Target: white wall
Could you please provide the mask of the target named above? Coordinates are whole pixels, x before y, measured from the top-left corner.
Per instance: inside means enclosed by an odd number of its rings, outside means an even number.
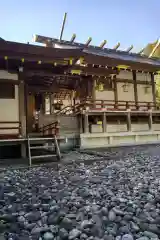
[[[126,92],[125,92],[123,87],[124,83],[117,82],[118,99],[118,101],[135,101],[134,94],[134,87],[132,83],[129,83],[127,89],[128,87],[128,91]]]
[[[151,82],[151,75],[150,74],[142,73],[137,72],[136,75],[136,79],[139,81],[146,81]]]
[[[0,99],[0,122],[11,121],[19,121],[19,94],[18,85],[15,85],[15,99]],[[18,80],[18,75],[16,74],[11,74],[6,71],[0,71],[0,82],[1,80],[1,79],[5,79]],[[0,130],[0,134],[14,134],[18,133],[18,130],[16,129],[14,130]],[[18,127],[18,124],[0,124],[0,127]]]
[[[151,85],[147,86],[149,87],[147,94],[145,91],[145,87],[148,85],[142,84],[137,84],[138,101],[143,102],[153,102],[152,87]]]
[[[123,79],[132,80],[133,79],[133,75],[132,72],[127,71],[123,70],[122,69],[119,73],[118,75],[117,73],[117,78],[119,79]]]
[[[105,91],[107,90],[103,91],[100,91],[96,90],[96,95],[95,93],[96,97],[96,100],[114,100],[114,91]]]
[[[135,101],[134,92],[134,84],[132,83],[128,83],[128,92],[125,92],[123,86],[125,84],[125,79],[126,80],[133,80],[133,76],[132,72],[121,70],[119,74],[117,74],[117,79],[119,79],[124,80],[124,82],[118,82],[117,80],[118,101]],[[151,85],[139,84],[137,84],[138,101],[143,102],[153,102],[152,87]],[[96,89],[96,99],[99,100],[113,100],[114,102],[114,91],[97,91]],[[137,72],[136,75],[138,81],[144,81],[151,82],[151,74],[141,73]],[[148,91],[147,93],[145,90],[145,86],[149,86]]]

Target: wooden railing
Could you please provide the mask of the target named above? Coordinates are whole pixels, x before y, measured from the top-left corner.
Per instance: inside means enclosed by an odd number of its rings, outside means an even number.
[[[152,109],[157,110],[159,109],[157,105],[156,105],[152,102],[141,102],[135,103],[135,101],[121,101],[115,102],[111,100],[92,100],[88,99],[90,100],[84,100],[83,103],[87,108],[88,106],[90,110],[100,110],[105,108],[106,110],[110,110],[115,111],[113,110],[121,111],[129,109],[134,110],[147,110]]]
[[[79,112],[80,108],[84,107],[85,105],[86,107],[86,102],[84,101],[80,103],[78,103],[76,104],[72,106],[73,105],[68,105],[66,106],[56,113],[57,116],[61,114],[65,114],[70,111],[74,111],[72,112],[75,113],[75,114]]]
[[[21,134],[21,123],[18,121],[0,121],[0,138],[12,138],[13,136],[15,137],[19,137]],[[12,133],[12,129],[13,130],[18,130],[14,132],[14,131]],[[6,129],[6,134],[5,132]],[[16,125],[18,126],[15,126]]]
[[[135,103],[135,101],[120,101],[116,102],[112,100],[98,100],[86,99],[82,99],[80,103],[76,104],[73,106],[69,105],[65,107],[58,112],[57,111],[56,115],[65,114],[69,111],[73,111],[73,115],[74,114],[80,113],[82,109],[84,109],[88,108],[88,110],[92,110],[92,111],[96,110],[101,110],[105,109],[109,111],[125,111],[129,109],[130,109],[133,111],[147,111],[150,109],[155,110],[159,110],[159,107],[152,102],[144,102],[138,101],[140,102]]]
[[[38,129],[38,133],[39,132],[43,134],[43,136],[56,135],[56,137],[59,133],[59,123],[60,122],[56,121],[55,122],[45,125]]]

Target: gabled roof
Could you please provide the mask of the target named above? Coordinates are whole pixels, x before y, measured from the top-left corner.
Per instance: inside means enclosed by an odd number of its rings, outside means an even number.
[[[65,40],[60,41],[57,39],[51,39],[52,45],[54,46],[49,47],[39,46],[28,44],[19,43],[6,41],[0,41],[0,58],[4,58],[6,56],[10,59],[14,59],[18,60],[24,59],[31,62],[38,61],[45,63],[53,63],[57,60],[64,60],[73,58],[75,62],[81,57],[83,57],[86,64],[96,65],[112,67],[117,67],[120,65],[126,65],[130,69],[144,71],[151,71],[155,72],[160,70],[160,60],[155,58],[149,58],[145,56],[141,56],[140,54],[136,54],[124,51],[120,51],[115,49],[111,49],[99,47],[96,47],[91,45],[75,43],[76,42],[64,41]]]
[[[139,63],[139,68],[141,69],[148,70],[152,68],[157,70],[160,69],[160,60],[155,58],[147,58],[149,57],[144,55],[128,52],[130,51],[121,51],[116,49],[112,49],[95,46],[85,43],[87,44],[78,43],[73,41],[69,41],[61,40],[54,38],[50,38],[42,36],[36,35],[36,39],[35,37],[36,42],[40,42],[53,47],[53,48],[60,49],[77,49],[82,50],[83,56],[87,56],[87,60],[88,59],[90,54],[90,60],[92,56],[97,58],[98,62],[99,61],[99,65],[102,65],[102,62],[108,64],[110,59],[111,65],[111,66],[115,66],[119,64],[125,64],[130,66],[132,68],[136,63],[137,68]],[[93,62],[89,62],[93,64],[94,64],[94,60]],[[91,59],[93,60],[94,59],[95,61],[95,58]],[[106,61],[103,59],[106,58]],[[98,64],[96,60],[96,64]],[[101,61],[100,59],[101,56]]]
[[[69,49],[47,48],[42,46],[38,46],[34,45],[21,43],[6,41],[0,41],[0,56],[3,57],[7,56],[9,58],[16,58],[34,61],[50,61],[53,63],[56,59],[60,59],[80,57],[82,52],[81,49]]]

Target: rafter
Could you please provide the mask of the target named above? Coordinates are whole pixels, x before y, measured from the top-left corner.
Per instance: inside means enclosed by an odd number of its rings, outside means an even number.
[[[107,42],[105,39],[100,45],[99,47],[102,49],[106,44]]]
[[[125,51],[129,53],[133,48],[133,45],[132,45]]]
[[[116,50],[120,47],[120,43],[119,42],[112,48],[115,50]]]
[[[76,37],[76,34],[73,34],[71,39],[70,42],[73,43]]]

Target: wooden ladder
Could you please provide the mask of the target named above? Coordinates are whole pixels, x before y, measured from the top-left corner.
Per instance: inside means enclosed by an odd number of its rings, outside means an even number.
[[[56,135],[52,136],[54,137],[29,137],[29,135],[27,139],[28,143],[28,149],[29,165],[31,168],[33,161],[33,160],[37,159],[50,158],[56,157],[58,161],[61,159],[61,155],[60,151],[59,146]],[[52,153],[48,154],[44,154],[32,155],[32,150],[45,150],[52,151]],[[47,144],[51,143],[51,145],[49,145]],[[46,144],[48,145],[46,147],[45,143]]]

